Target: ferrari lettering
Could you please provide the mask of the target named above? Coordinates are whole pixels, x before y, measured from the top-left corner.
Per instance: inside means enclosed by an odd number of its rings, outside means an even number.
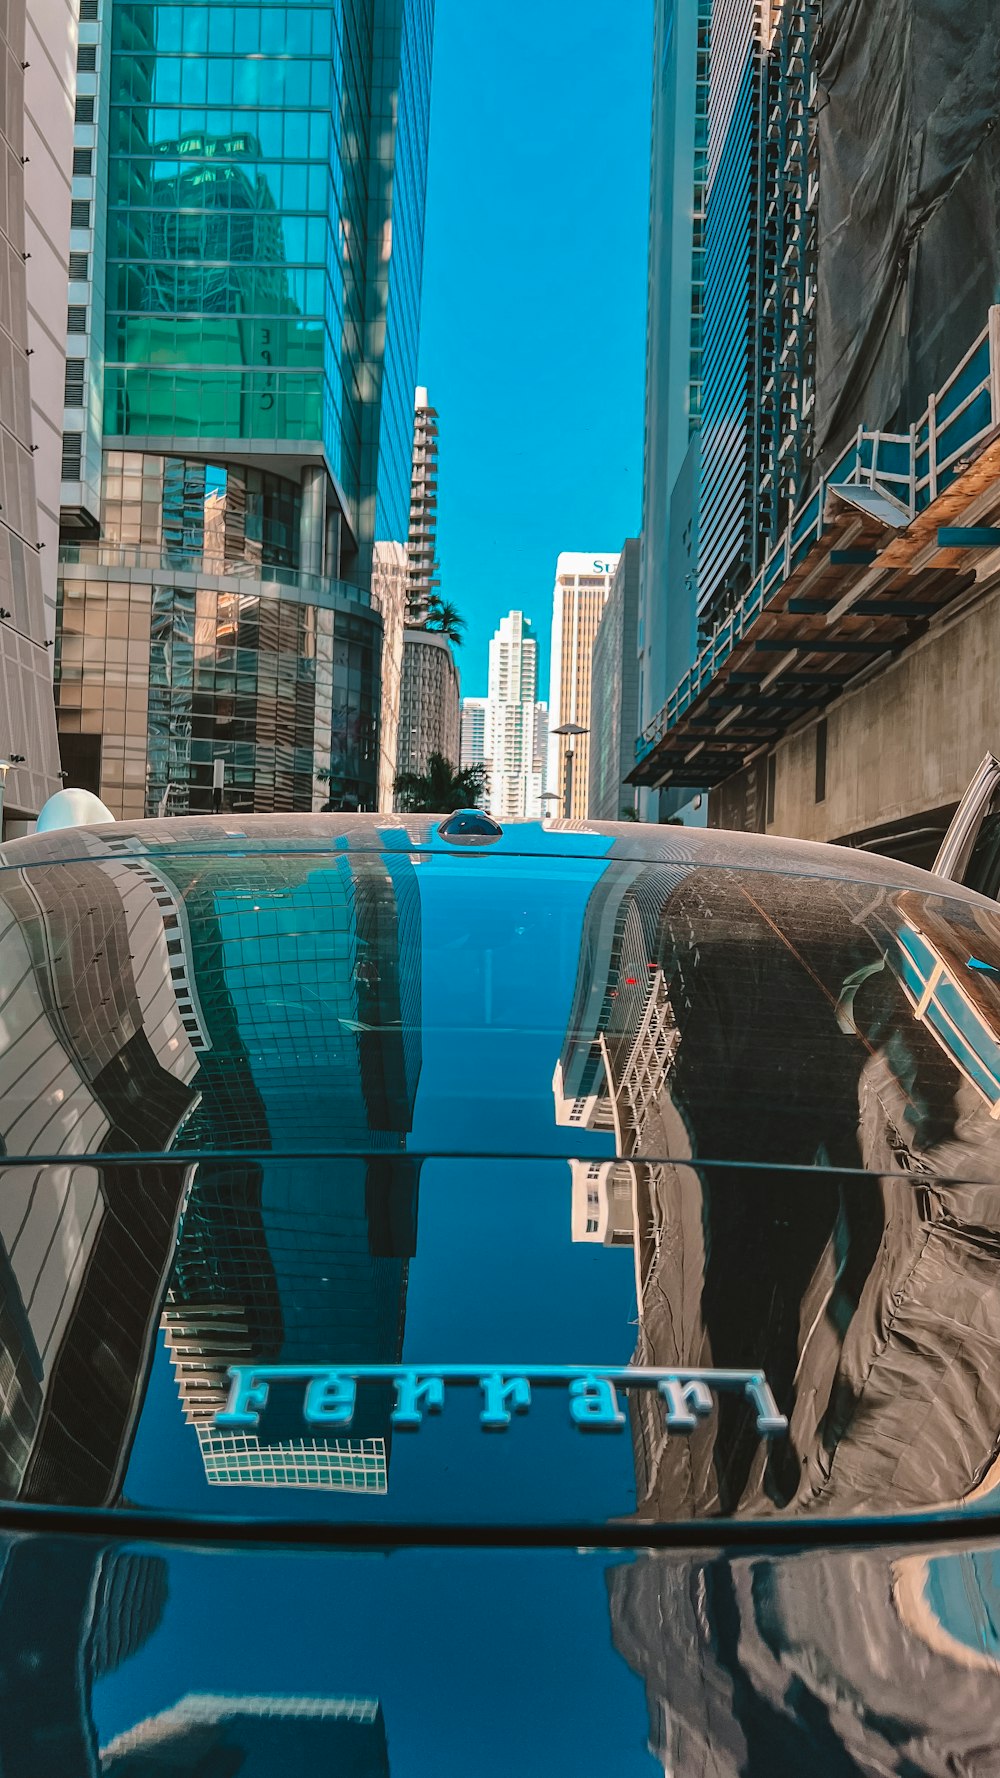
[[[448,1365],[433,1367],[398,1366],[278,1365],[235,1365],[229,1368],[230,1390],[226,1407],[214,1416],[219,1430],[257,1427],[268,1405],[271,1390],[297,1385],[303,1390],[303,1421],[309,1427],[349,1427],[353,1419],[359,1386],[392,1384],[395,1392],[392,1426],[401,1431],[418,1431],[426,1416],[442,1413],[448,1391],[462,1387],[478,1389],[480,1400],[479,1422],[484,1431],[507,1432],[514,1418],[530,1410],[536,1390],[563,1390],[571,1423],[581,1431],[619,1432],[627,1422],[619,1397],[640,1390],[654,1390],[664,1403],[667,1432],[689,1433],[712,1412],[719,1392],[740,1393],[755,1415],[757,1431],[767,1437],[783,1434],[788,1427],[762,1371],[643,1367]]]

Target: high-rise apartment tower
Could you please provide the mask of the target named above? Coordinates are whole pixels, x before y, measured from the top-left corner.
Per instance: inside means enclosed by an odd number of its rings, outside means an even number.
[[[530,623],[520,611],[511,611],[501,622],[490,643],[486,732],[485,745],[490,765],[488,807],[497,819],[540,815],[544,780],[536,743],[537,718],[538,644]]]
[[[557,559],[552,618],[548,723],[548,787],[565,799],[557,812],[578,820],[587,817],[592,648],[619,558],[617,554],[561,553]],[[584,732],[574,735],[559,735],[554,731],[567,724],[577,725]]]
[[[429,402],[427,388],[417,387],[415,399],[408,544],[408,619],[412,624],[425,621],[438,598],[439,587],[436,532],[438,457],[438,414]]]

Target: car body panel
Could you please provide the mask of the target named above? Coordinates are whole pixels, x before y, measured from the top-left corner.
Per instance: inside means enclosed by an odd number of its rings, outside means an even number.
[[[997,1486],[1000,1481],[1000,911],[994,901],[881,857],[722,832],[515,823],[489,846],[450,843],[431,820],[284,816],[70,829],[13,843],[0,852],[0,1515],[9,1541],[0,1582],[0,1638],[37,1640],[40,1677],[12,1718],[29,1770],[61,1708],[88,1745],[89,1770],[143,1774],[169,1753],[177,1772],[324,1769],[403,1773],[454,1768],[434,1671],[494,1725],[484,1770],[554,1770],[557,1740],[577,1771],[767,1772],[978,1771],[996,1689]],[[53,1611],[43,1625],[26,1602],[47,1585]],[[414,1738],[422,1710],[440,1724],[424,1751]]]

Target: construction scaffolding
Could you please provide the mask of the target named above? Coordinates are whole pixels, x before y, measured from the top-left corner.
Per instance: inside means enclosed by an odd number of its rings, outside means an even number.
[[[805,714],[821,707],[849,685],[879,669],[917,637],[973,581],[986,551],[1000,546],[1000,465],[1000,306],[992,306],[986,327],[907,433],[860,430],[792,519],[764,566],[639,740],[630,782],[650,786],[711,786],[726,778]]]

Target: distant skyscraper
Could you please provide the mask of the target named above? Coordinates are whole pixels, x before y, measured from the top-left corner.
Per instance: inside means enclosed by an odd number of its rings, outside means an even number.
[[[568,815],[575,819],[586,818],[589,780],[589,733],[573,737],[557,736],[554,731],[569,721],[589,731],[591,711],[591,659],[594,640],[619,559],[618,554],[561,553],[557,560],[553,601],[548,712],[548,788],[564,798],[568,782],[570,789]],[[556,811],[561,815],[567,812],[563,804]]]
[[[400,701],[400,715],[397,748],[397,773],[425,773],[431,753],[441,753],[454,768],[458,764],[460,739],[460,681],[450,643],[443,633],[417,628],[405,630]]]
[[[591,717],[588,814],[594,820],[615,821],[621,818],[623,808],[633,808],[634,792],[624,781],[635,762],[635,736],[637,724],[637,668],[636,645],[640,543],[630,538],[624,546],[592,649]]]
[[[460,759],[461,767],[484,763],[486,758],[485,747],[487,700],[483,698],[463,698],[461,709]]]
[[[546,702],[541,701],[536,704],[535,714],[533,754],[533,775],[538,778],[539,792],[539,801],[547,786],[548,744],[548,706]],[[541,812],[545,813],[545,805],[541,803]]]
[[[464,768],[476,765],[488,766],[488,762],[485,750],[488,700],[483,698],[467,698],[462,700],[460,743],[460,766]],[[476,800],[477,806],[484,807],[486,799],[486,783]]]
[[[511,611],[501,622],[490,643],[486,733],[485,745],[490,764],[488,808],[497,819],[540,815],[543,778],[537,759],[537,709],[538,645],[530,623],[520,611]]]
[[[408,543],[408,622],[419,623],[426,619],[439,590],[436,533],[438,454],[438,414],[429,402],[427,388],[417,387],[415,401]]]

